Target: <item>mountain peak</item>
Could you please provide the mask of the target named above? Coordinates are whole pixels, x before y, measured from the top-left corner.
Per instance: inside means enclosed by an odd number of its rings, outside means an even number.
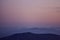
[[[25,32],[25,34],[34,34],[30,32],[29,32]]]
[[[23,33],[19,33],[6,37],[0,39],[1,40],[60,40],[60,35],[53,34],[47,33],[49,34],[36,34],[29,32],[25,32]]]

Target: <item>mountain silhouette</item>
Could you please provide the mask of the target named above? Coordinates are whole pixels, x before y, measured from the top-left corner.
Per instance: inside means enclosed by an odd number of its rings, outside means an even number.
[[[60,35],[53,34],[47,33],[49,34],[39,34],[28,32],[24,32],[26,33],[17,33],[3,38],[0,38],[0,40],[60,40]]]

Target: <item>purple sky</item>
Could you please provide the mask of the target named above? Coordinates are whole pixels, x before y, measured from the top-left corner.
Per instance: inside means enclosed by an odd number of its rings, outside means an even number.
[[[52,26],[56,25],[60,25],[59,22],[60,24],[60,1],[58,0],[1,0],[1,8],[2,18],[1,16],[2,20],[1,22],[3,26],[4,25],[11,25],[12,27],[12,25],[16,26],[16,25],[30,27],[36,26],[39,27],[44,26],[45,27],[46,26],[47,28],[47,25],[50,26],[54,25]]]
[[[0,18],[1,20],[0,20],[0,37],[4,36],[4,35],[10,34],[15,32],[20,32],[21,30],[20,28],[23,28],[22,30],[24,30],[27,29],[29,31],[29,29],[28,28],[47,28],[46,31],[43,31],[43,32],[53,32],[54,31],[54,34],[56,32],[59,33],[60,30],[59,29],[60,29],[60,0],[0,0],[0,2],[1,4],[0,4],[1,6],[0,6],[0,9],[1,9],[0,13],[1,15],[0,15]],[[55,29],[52,29],[53,31],[50,31],[51,29],[48,30],[48,28],[55,28]],[[58,29],[57,31],[55,29]],[[32,30],[30,30],[31,31],[33,32]],[[44,30],[44,29],[41,29]],[[58,28],[59,28],[59,29]],[[35,30],[34,31],[35,31]],[[42,32],[42,31],[41,32]]]

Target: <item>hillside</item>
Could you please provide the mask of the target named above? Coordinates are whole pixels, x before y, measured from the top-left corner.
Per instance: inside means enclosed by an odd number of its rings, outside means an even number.
[[[0,38],[0,40],[60,40],[60,35],[52,34],[38,34],[27,32],[23,33],[19,33],[15,34],[2,38]]]

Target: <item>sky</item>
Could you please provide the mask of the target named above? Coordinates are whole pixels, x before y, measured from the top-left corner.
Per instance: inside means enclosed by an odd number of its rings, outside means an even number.
[[[34,27],[41,28],[51,28],[52,27],[53,28],[60,27],[60,0],[0,0],[0,4],[1,2],[0,7],[1,11],[0,12],[1,16],[0,14],[0,29],[3,30],[7,31],[5,30],[11,28],[9,29],[13,28],[12,29],[16,28],[14,29],[19,28],[36,28]]]
[[[35,26],[39,26],[39,27],[43,25],[45,26],[50,25],[54,25],[52,26],[57,25],[59,25],[60,21],[60,0],[1,0],[1,21],[2,25],[19,25],[28,27]]]

